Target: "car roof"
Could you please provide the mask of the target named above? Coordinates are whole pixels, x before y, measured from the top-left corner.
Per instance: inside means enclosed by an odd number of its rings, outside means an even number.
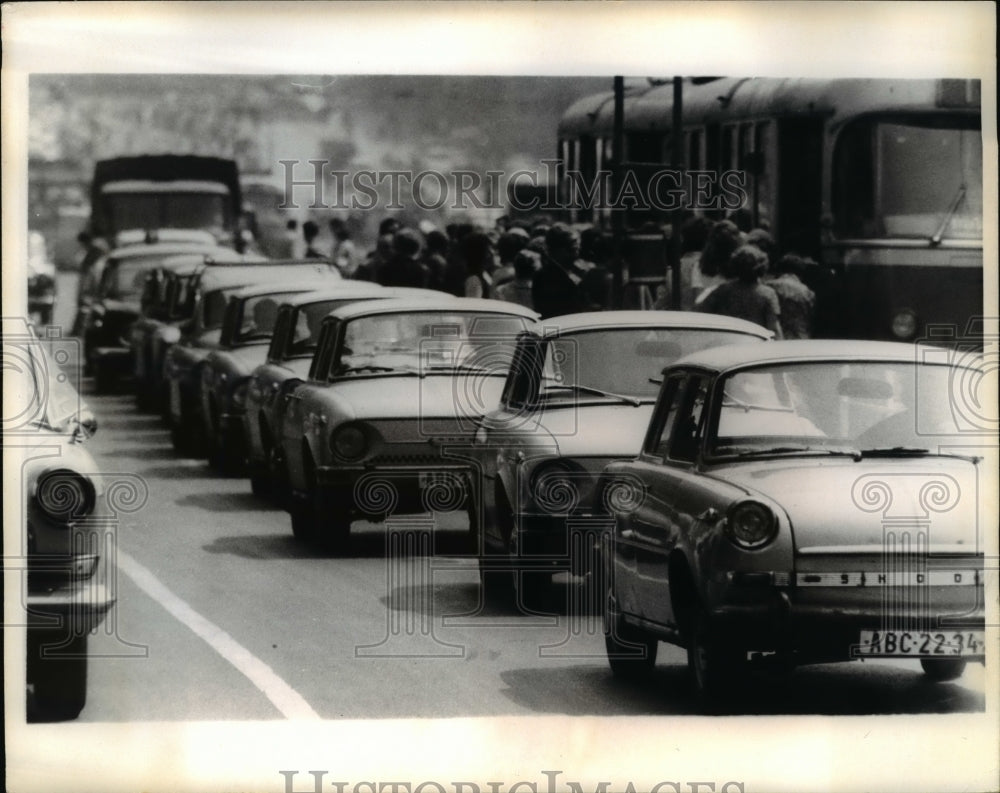
[[[206,252],[215,252],[218,248],[217,243],[213,243],[189,241],[169,241],[127,245],[112,249],[107,255],[107,261],[156,256],[164,256],[175,254],[191,253],[203,256]]]
[[[314,259],[306,262],[285,263],[277,264],[273,261],[267,260],[255,263],[223,264],[206,268],[201,275],[200,290],[207,291],[241,285],[248,285],[260,282],[279,280],[286,280],[293,287],[302,282],[319,282],[329,284],[340,278],[339,272],[324,260]]]
[[[926,358],[922,351],[935,350],[948,354],[945,348],[922,346],[909,343],[856,340],[787,340],[758,345],[729,345],[706,349],[686,356],[673,363],[663,371],[680,367],[697,367],[720,371],[747,366],[787,362],[858,361],[876,361],[910,363],[918,362]]]
[[[738,331],[768,339],[773,335],[768,329],[748,321],[722,315],[685,311],[637,310],[589,312],[546,318],[541,323],[539,334],[544,337],[557,336],[568,332],[612,328],[637,327],[689,328]]]
[[[297,279],[293,282],[287,282],[282,279],[269,279],[264,282],[255,282],[248,284],[232,294],[230,298],[243,299],[274,294],[299,292],[298,299],[304,300],[330,298],[366,292],[370,290],[357,289],[350,286],[350,282],[343,282],[344,288],[336,289],[330,289],[328,280],[320,278],[301,280]]]
[[[433,290],[407,287],[383,287],[373,282],[344,280],[333,286],[320,288],[303,295],[288,299],[282,304],[296,306],[348,297],[369,297],[381,299],[390,299],[398,297],[412,297],[423,300],[438,297],[451,297],[447,294]]]
[[[443,294],[440,299],[431,299],[420,297],[403,297],[359,302],[338,308],[328,316],[343,319],[349,319],[364,315],[425,311],[479,312],[521,317],[532,320],[538,319],[537,313],[518,304],[497,300],[481,298],[461,298]]]
[[[205,266],[211,266],[218,262],[241,263],[252,263],[265,261],[265,258],[257,254],[240,254],[230,248],[218,247],[211,250],[172,255],[162,260],[158,266],[163,269],[184,274],[194,272]]]

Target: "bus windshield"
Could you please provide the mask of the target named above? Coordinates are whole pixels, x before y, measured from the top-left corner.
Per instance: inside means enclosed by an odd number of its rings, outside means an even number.
[[[982,142],[979,116],[929,114],[916,116],[863,118],[849,123],[839,136],[834,153],[834,196],[835,234],[842,238],[924,238],[932,245],[944,240],[981,240],[983,231]]]

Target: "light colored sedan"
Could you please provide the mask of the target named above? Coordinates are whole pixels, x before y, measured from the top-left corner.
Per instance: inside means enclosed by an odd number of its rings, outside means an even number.
[[[537,314],[525,308],[501,301],[444,296],[439,299],[402,298],[359,302],[338,309],[325,318],[307,381],[291,393],[282,428],[282,442],[291,491],[292,530],[299,539],[317,541],[333,553],[346,551],[353,519],[362,518],[381,520],[392,514],[466,509],[470,500],[473,467],[470,451],[478,420],[497,404],[510,362],[516,335],[534,324]]]
[[[929,679],[949,680],[961,675],[967,662],[985,660],[984,533],[996,531],[995,507],[985,495],[995,487],[996,405],[981,401],[996,379],[974,356],[915,345],[857,341],[788,341],[748,348],[720,348],[689,356],[669,367],[637,458],[607,466],[595,498],[614,517],[608,552],[612,566],[606,620],[608,658],[615,674],[633,675],[653,665],[659,640],[686,647],[693,686],[707,707],[725,707],[745,683],[744,671],[756,663],[788,669],[798,664],[892,658],[918,659]]]

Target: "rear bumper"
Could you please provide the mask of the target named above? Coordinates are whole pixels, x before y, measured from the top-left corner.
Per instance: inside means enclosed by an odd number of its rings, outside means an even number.
[[[68,629],[77,634],[88,633],[100,625],[117,601],[105,585],[92,584],[84,582],[78,586],[45,593],[29,593],[26,606],[27,624],[29,629],[44,631],[50,629],[63,633]]]
[[[965,631],[982,631],[986,624],[981,588],[977,604],[973,592],[966,592],[964,597],[952,597],[952,593],[930,593],[933,606],[899,603],[887,606],[878,594],[864,602],[858,599],[852,602],[830,597],[804,602],[794,588],[741,587],[732,589],[729,602],[709,608],[709,616],[721,636],[734,645],[749,650],[796,654],[806,660],[845,660],[862,656],[858,649],[862,630],[918,634],[948,634]],[[891,604],[895,593],[889,592],[886,602]],[[971,660],[982,660],[983,655],[967,656]]]

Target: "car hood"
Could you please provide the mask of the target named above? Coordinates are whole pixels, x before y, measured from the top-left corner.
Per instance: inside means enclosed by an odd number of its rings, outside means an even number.
[[[461,378],[433,375],[423,377],[400,376],[361,378],[337,381],[330,388],[330,394],[347,406],[355,419],[396,418],[468,418],[480,416],[497,407],[505,378],[501,376]]]
[[[880,552],[885,548],[884,534],[895,531],[927,532],[931,549],[974,552],[983,550],[976,547],[979,493],[977,467],[972,461],[954,458],[919,457],[902,459],[875,459],[856,462],[849,458],[822,460],[777,460],[740,464],[713,471],[712,475],[746,488],[749,492],[764,495],[783,508],[791,521],[796,550],[818,553],[824,549],[845,551],[847,545],[859,551]],[[979,525],[980,535],[989,528]]]
[[[594,456],[624,458],[634,458],[640,450],[653,408],[653,403],[637,406],[617,404],[584,405],[547,410],[540,414],[536,422],[528,420],[523,426],[529,435],[537,435],[539,442],[547,445],[554,443],[561,457]]]
[[[253,345],[216,352],[217,365],[223,365],[234,370],[239,374],[248,375],[258,366],[265,362],[268,348],[266,345]]]

